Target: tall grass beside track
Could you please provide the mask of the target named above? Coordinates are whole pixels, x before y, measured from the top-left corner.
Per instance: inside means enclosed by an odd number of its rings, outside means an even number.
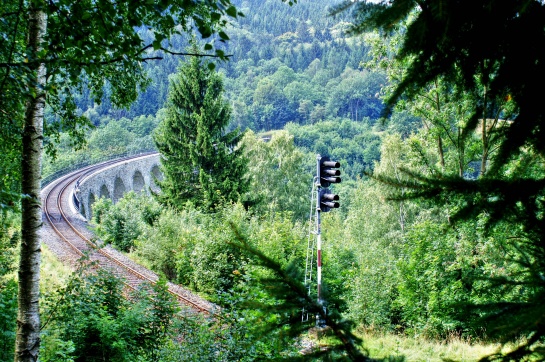
[[[356,334],[364,340],[363,345],[369,353],[370,357],[379,359],[389,357],[404,357],[405,362],[441,362],[450,361],[469,362],[478,361],[485,356],[499,352],[508,350],[513,347],[508,345],[503,347],[499,344],[475,342],[454,335],[443,341],[435,341],[416,336],[410,337],[397,334],[365,330],[359,329]]]

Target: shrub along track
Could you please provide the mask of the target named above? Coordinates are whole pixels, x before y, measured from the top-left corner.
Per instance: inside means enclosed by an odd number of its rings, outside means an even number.
[[[120,162],[126,162],[142,156],[140,155],[105,162],[97,165],[92,165],[71,173],[54,181],[42,190],[43,217],[44,227],[42,238],[52,252],[64,263],[75,265],[79,259],[86,256],[94,267],[102,268],[111,272],[122,280],[129,290],[136,290],[145,283],[155,284],[159,277],[154,273],[133,262],[120,253],[108,247],[103,247],[94,241],[82,218],[73,207],[73,191],[79,180],[91,173]],[[213,312],[215,305],[195,295],[186,289],[168,282],[168,290],[182,305],[187,306],[193,311],[209,314]]]

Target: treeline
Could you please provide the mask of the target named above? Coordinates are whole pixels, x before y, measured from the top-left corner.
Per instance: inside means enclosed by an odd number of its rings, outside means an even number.
[[[335,118],[359,121],[369,118],[372,124],[379,116],[383,104],[378,94],[385,81],[384,76],[361,68],[361,62],[367,59],[368,48],[359,37],[347,38],[344,33],[348,25],[346,18],[329,16],[329,9],[336,1],[325,2],[303,1],[292,7],[277,1],[242,1],[239,9],[248,16],[239,18],[225,30],[230,39],[222,49],[230,56],[230,61],[217,63],[217,67],[224,74],[226,94],[233,108],[233,126],[257,131],[280,129],[288,122],[307,124]],[[167,99],[169,76],[175,73],[181,57],[162,53],[163,60],[147,62],[144,66],[148,73],[149,84],[129,109],[115,109],[106,96],[100,104],[93,103],[89,92],[85,91],[75,99],[79,109],[97,125],[103,116],[134,118],[140,116],[155,115]],[[187,50],[188,38],[180,36],[170,40],[173,49],[183,52]],[[143,39],[153,39],[153,32],[142,28],[139,33]]]
[[[46,138],[46,142],[55,146],[55,153],[45,155],[42,170],[44,178],[77,165],[97,163],[117,156],[155,150],[155,146],[152,139],[152,132],[158,124],[157,117],[153,116],[140,116],[130,119],[123,117],[116,119],[106,116],[93,119],[97,124],[95,128],[87,130],[85,134],[86,143],[75,149],[69,134],[61,133],[57,139]]]
[[[291,137],[291,141],[280,141],[286,144],[278,147],[293,148],[297,147],[306,157],[305,169],[310,172],[315,166],[315,154],[327,154],[343,163],[344,181],[355,180],[359,178],[365,178],[364,172],[372,170],[376,161],[380,159],[380,135],[385,131],[380,124],[370,127],[368,118],[361,122],[356,122],[345,119],[341,121],[327,120],[308,125],[301,125],[291,122],[285,125],[284,129]],[[78,164],[99,162],[110,158],[116,155],[131,154],[143,151],[151,151],[156,149],[153,139],[153,131],[164,116],[164,110],[160,110],[156,116],[139,116],[132,119],[123,117],[119,119],[108,117],[98,118],[99,125],[86,133],[87,142],[83,148],[74,150],[68,134],[61,134],[56,144],[56,152],[54,156],[46,154],[43,169],[43,173],[45,177]],[[258,138],[269,138],[271,134],[260,134],[247,131]],[[272,138],[276,142],[280,142],[278,136]]]

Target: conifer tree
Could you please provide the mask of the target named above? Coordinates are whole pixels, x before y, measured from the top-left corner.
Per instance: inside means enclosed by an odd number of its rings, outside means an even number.
[[[224,202],[238,201],[246,190],[248,183],[244,177],[248,162],[241,156],[242,149],[236,147],[242,135],[238,130],[224,133],[230,119],[231,111],[229,105],[223,98],[223,83],[221,77],[213,71],[213,66],[197,57],[193,57],[181,65],[178,72],[171,81],[165,117],[161,122],[154,136],[155,143],[162,156],[161,161],[164,179],[159,182],[162,191],[159,200],[180,209],[187,201],[204,210],[212,210]]]
[[[481,129],[482,139],[481,176],[476,180],[436,172],[431,176],[407,170],[408,182],[402,182],[386,177],[376,177],[382,182],[411,190],[397,199],[417,198],[431,200],[439,204],[455,201],[454,212],[449,215],[449,222],[474,222],[480,218],[486,221],[484,229],[498,248],[507,251],[506,261],[518,266],[520,271],[500,276],[491,275],[486,281],[499,292],[497,301],[476,303],[462,307],[462,313],[471,316],[477,328],[486,329],[487,336],[518,343],[511,351],[484,357],[488,361],[545,360],[545,310],[542,305],[545,294],[545,227],[544,216],[545,175],[542,161],[545,154],[545,112],[541,102],[543,85],[545,81],[545,51],[541,45],[545,40],[545,2],[537,0],[515,1],[471,0],[396,0],[374,3],[345,0],[334,12],[352,9],[354,16],[353,34],[379,28],[384,34],[391,34],[411,13],[415,17],[404,32],[404,39],[396,57],[409,63],[405,75],[386,100],[386,116],[402,98],[413,96],[436,81],[444,81],[461,100],[464,93],[483,95],[472,100],[470,117],[460,130],[460,140],[464,142]],[[501,131],[494,152],[490,152],[490,127],[503,118]],[[502,112],[498,105],[513,102],[513,113]],[[504,299],[507,291],[519,298],[513,301]]]

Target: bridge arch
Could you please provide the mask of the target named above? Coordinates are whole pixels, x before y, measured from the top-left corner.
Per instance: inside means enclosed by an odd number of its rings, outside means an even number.
[[[144,189],[145,185],[145,180],[140,170],[136,170],[134,173],[132,180],[132,190],[136,193],[141,193]]]
[[[100,194],[99,192],[100,198],[106,198],[110,199],[111,198],[109,190],[105,183],[103,184],[100,189]]]
[[[159,187],[154,183],[154,178],[162,180],[163,176],[159,167],[160,155],[157,153],[153,154],[139,156],[132,159],[121,159],[119,162],[111,164],[84,177],[80,182],[75,191],[77,197],[80,202],[80,212],[89,221],[92,217],[92,203],[103,197],[110,199],[114,203],[118,202],[123,196],[123,194],[131,190],[137,193],[147,193],[150,189],[156,192],[160,191]]]
[[[156,164],[155,163],[152,167],[150,172],[151,176],[151,183],[154,189],[156,190],[158,189],[158,185],[156,184],[156,180],[161,181],[163,180],[163,175],[158,165]]]
[[[115,178],[114,185],[113,202],[116,203],[121,199],[126,191],[126,188],[124,182],[119,176]]]

